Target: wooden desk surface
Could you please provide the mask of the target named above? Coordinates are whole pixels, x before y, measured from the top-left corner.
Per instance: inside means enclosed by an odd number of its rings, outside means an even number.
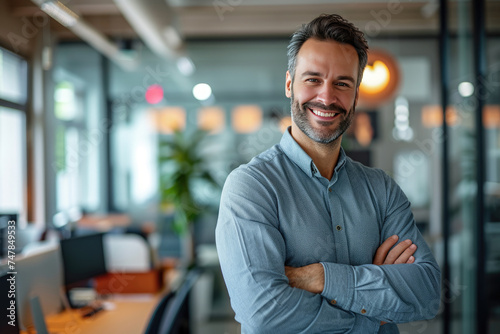
[[[46,317],[46,323],[50,334],[85,334],[116,333],[137,334],[144,333],[155,308],[163,294],[149,294],[147,295],[129,295],[117,296],[106,302],[112,308],[103,310],[92,316],[85,318],[81,317],[78,310],[67,310],[59,314]],[[29,329],[28,333],[36,332],[33,329]]]
[[[77,226],[92,229],[98,231],[108,231],[113,228],[118,227],[126,227],[130,226],[131,222],[131,218],[127,215],[123,214],[109,214],[105,215],[85,215],[78,221]]]
[[[47,316],[45,320],[50,334],[106,334],[111,333],[136,334],[140,334],[144,333],[155,309],[161,299],[170,289],[178,287],[183,276],[183,272],[175,269],[165,271],[164,275],[165,287],[162,291],[152,294],[118,294],[108,295],[104,302],[104,306],[111,306],[110,308],[99,312],[93,316],[84,319],[80,314],[79,310],[66,310],[58,314]],[[35,328],[29,328],[28,331],[20,331],[21,334],[36,333]]]

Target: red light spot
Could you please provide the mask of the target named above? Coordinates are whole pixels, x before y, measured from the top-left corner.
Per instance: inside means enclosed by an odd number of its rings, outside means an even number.
[[[152,104],[156,104],[162,101],[164,94],[163,89],[160,85],[156,84],[149,86],[145,94],[145,98],[148,103]]]

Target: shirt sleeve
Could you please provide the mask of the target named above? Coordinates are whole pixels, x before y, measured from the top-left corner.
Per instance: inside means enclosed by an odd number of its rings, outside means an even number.
[[[325,285],[322,295],[328,300],[335,299],[339,307],[345,310],[372,317],[388,322],[402,323],[433,318],[436,314],[440,305],[440,270],[428,246],[415,224],[408,200],[398,185],[390,178],[384,174],[386,194],[386,202],[385,219],[382,226],[381,235],[381,243],[394,234],[399,235],[399,241],[410,239],[418,248],[414,255],[416,261],[412,264],[399,264],[378,266],[372,264],[353,266],[342,264],[322,262],[325,272]]]
[[[216,243],[222,271],[236,316],[236,320],[242,324],[242,333],[258,333],[377,333],[381,324],[378,320],[339,308],[318,294],[314,294],[300,289],[290,287],[284,270],[285,264],[285,245],[284,240],[278,228],[277,205],[273,191],[244,170],[239,169],[232,172],[226,181],[222,195],[218,221],[216,229]]]

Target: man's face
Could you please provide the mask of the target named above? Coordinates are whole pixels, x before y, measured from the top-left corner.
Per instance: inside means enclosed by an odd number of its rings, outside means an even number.
[[[309,39],[302,46],[297,56],[295,74],[293,81],[289,71],[286,77],[286,96],[291,98],[292,120],[292,134],[296,134],[299,130],[312,140],[319,143],[331,143],[341,137],[351,123],[357,101],[357,92],[358,56],[353,46],[332,41],[322,41],[314,39]]]

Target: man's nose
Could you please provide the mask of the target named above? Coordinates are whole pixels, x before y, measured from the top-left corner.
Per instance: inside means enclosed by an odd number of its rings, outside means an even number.
[[[331,84],[326,84],[322,85],[317,95],[317,101],[322,103],[327,106],[332,104],[333,103],[337,102],[337,98],[334,86]]]

